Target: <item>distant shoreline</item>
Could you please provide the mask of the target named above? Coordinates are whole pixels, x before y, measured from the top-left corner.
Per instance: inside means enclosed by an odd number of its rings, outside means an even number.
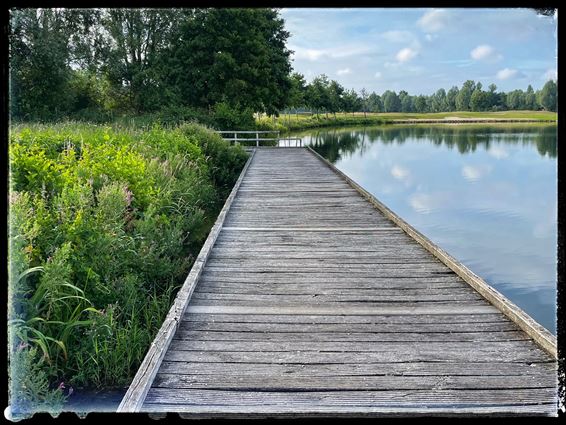
[[[415,124],[428,123],[440,123],[444,124],[455,123],[511,123],[515,122],[522,123],[556,123],[558,119],[540,119],[518,118],[455,118],[433,119],[420,119],[398,119],[387,121],[388,124],[410,124],[417,123]]]
[[[256,119],[256,124],[259,130],[276,130],[284,132],[305,130],[313,128],[344,126],[401,124],[482,124],[499,123],[503,124],[520,123],[537,123],[544,124],[557,123],[558,117],[556,113],[541,111],[518,111],[484,112],[456,111],[441,113],[363,113],[358,112],[354,114],[346,113],[330,114],[322,113],[317,115],[313,114],[282,114],[277,117],[262,117]]]

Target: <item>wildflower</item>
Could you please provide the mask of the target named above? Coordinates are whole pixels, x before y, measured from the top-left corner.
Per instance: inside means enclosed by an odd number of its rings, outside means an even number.
[[[128,208],[131,204],[133,196],[133,192],[132,192],[126,187],[124,190],[125,194],[125,198],[127,206]]]

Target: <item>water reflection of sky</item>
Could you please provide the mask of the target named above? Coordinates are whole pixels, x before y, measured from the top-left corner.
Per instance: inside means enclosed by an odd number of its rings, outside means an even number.
[[[452,139],[459,137],[451,128],[442,143],[434,145],[432,137],[421,129],[418,134],[404,133],[401,138],[391,134],[373,135],[361,131],[344,130],[344,139],[337,132],[319,132],[316,143],[314,137],[301,137],[316,144],[318,150],[327,156],[335,156],[335,165],[360,184],[416,228],[459,260],[522,308],[537,321],[555,333],[556,298],[557,194],[557,167],[555,155],[556,139],[555,129],[533,127],[502,133],[483,128],[465,142],[450,146]],[[324,147],[327,142],[333,145],[334,153]],[[434,136],[438,142],[439,132],[436,128]],[[473,144],[473,153],[469,148],[471,139]],[[541,140],[540,131],[545,133]]]

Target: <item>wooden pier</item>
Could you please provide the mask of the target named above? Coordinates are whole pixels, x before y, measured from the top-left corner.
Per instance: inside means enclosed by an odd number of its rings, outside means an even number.
[[[556,338],[492,288],[308,148],[260,148],[254,150],[154,342],[120,406],[119,412],[178,412],[187,417],[250,417],[480,415],[557,415]]]

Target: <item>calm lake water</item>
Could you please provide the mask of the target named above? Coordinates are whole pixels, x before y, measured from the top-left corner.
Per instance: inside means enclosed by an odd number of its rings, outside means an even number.
[[[301,138],[404,219],[515,303],[550,331],[556,335],[557,195],[557,144],[556,125],[491,125],[385,126],[361,128],[321,129],[292,134]]]

